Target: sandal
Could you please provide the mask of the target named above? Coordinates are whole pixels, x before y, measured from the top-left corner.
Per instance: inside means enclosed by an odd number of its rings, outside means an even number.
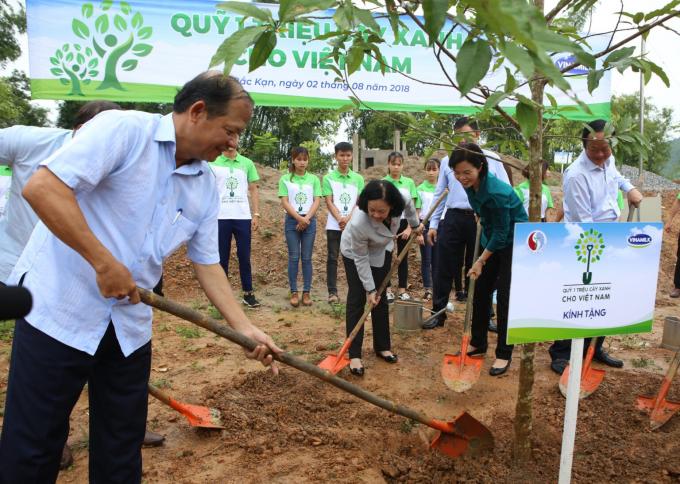
[[[296,307],[298,307],[300,303],[299,298],[298,292],[293,292],[291,293],[290,302],[291,306]]]

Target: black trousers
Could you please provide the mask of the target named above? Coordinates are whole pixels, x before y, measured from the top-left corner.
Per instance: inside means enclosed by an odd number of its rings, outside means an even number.
[[[676,253],[677,258],[674,275],[674,287],[676,288],[680,288],[680,231],[679,233],[678,238],[677,255]]]
[[[445,218],[440,221],[437,235],[436,252],[437,267],[433,275],[434,279],[433,309],[435,312],[446,307],[452,287],[453,286],[457,292],[462,290],[462,274],[464,265],[466,274],[472,264],[472,259],[474,255],[474,246],[476,234],[476,221],[472,210],[447,209]],[[468,286],[469,278],[465,277],[465,290]],[[445,321],[446,315],[442,314],[439,321]]]
[[[56,481],[62,452],[69,430],[69,416],[84,387],[88,383],[90,429],[89,434],[89,474],[91,483],[140,483],[142,474],[142,461],[141,448],[145,432],[151,352],[151,342],[147,343],[126,358],[122,353],[115,335],[114,326],[110,324],[94,356],[65,345],[20,319],[16,323],[10,365],[3,430],[0,439],[0,483],[48,483]]]
[[[557,359],[569,360],[571,353],[571,340],[556,340],[549,348],[549,352],[552,361],[559,360]],[[602,336],[597,338],[595,351],[597,353],[601,351],[605,338],[606,337]],[[592,338],[587,338],[584,342],[583,356],[585,357]]]
[[[346,334],[349,335],[357,324],[363,313],[366,302],[366,292],[360,279],[355,264],[353,260],[343,256],[343,261],[347,277],[348,289],[346,309]],[[373,330],[373,347],[375,351],[386,351],[391,349],[389,325],[389,311],[384,291],[377,305],[371,310],[371,318]],[[377,289],[389,272],[391,261],[391,253],[386,251],[384,267],[371,267],[372,275]],[[349,347],[349,358],[361,358],[364,332],[362,327]]]
[[[341,240],[342,231],[338,230],[326,230],[327,238],[327,262],[326,266],[327,280],[327,287],[329,295],[333,294],[337,294],[337,275],[338,259]]]
[[[498,338],[496,349],[496,358],[508,360],[512,358],[513,345],[506,344],[507,334],[512,257],[512,245],[493,253],[484,266],[481,276],[476,280],[473,304],[472,331],[471,344],[478,348],[487,348],[487,344],[489,316],[492,305],[492,298],[495,287],[497,291],[497,316]]]

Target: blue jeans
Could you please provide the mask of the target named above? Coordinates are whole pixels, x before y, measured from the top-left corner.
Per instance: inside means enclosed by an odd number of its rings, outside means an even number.
[[[437,264],[436,257],[436,245],[429,245],[426,240],[424,245],[420,245],[421,261],[421,269],[423,284],[424,288],[432,290],[433,286],[432,284],[434,272]],[[424,234],[427,234],[429,227],[429,222],[424,229]]]
[[[296,230],[297,221],[286,213],[285,222],[285,235],[288,248],[288,275],[291,292],[297,292],[297,277],[300,258],[302,261],[303,285],[303,292],[310,292],[311,288],[312,274],[312,254],[316,231],[316,217],[312,218],[309,226],[303,231]]]

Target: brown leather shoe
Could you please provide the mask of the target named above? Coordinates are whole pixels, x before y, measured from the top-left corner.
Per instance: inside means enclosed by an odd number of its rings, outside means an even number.
[[[671,291],[670,296],[672,298],[680,298],[680,288],[675,288]]]
[[[297,292],[293,292],[291,293],[290,302],[291,306],[296,307],[298,307],[300,303],[299,296]]]
[[[62,453],[59,469],[64,470],[68,468],[72,465],[74,461],[73,457],[72,452],[68,444],[65,444]]]
[[[162,446],[165,440],[165,437],[157,433],[146,430],[143,442],[143,446],[148,447],[157,447]]]
[[[309,292],[303,292],[302,299],[302,304],[305,306],[311,306],[312,304],[312,300]]]

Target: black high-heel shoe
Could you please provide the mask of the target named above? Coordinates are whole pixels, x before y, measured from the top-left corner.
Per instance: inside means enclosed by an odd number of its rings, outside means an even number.
[[[399,357],[395,354],[390,355],[386,356],[382,354],[378,351],[376,351],[376,356],[377,356],[382,359],[386,362],[392,364],[397,362]]]
[[[486,354],[487,350],[487,348],[480,348],[482,347],[471,350],[467,352],[467,356],[476,356],[480,355],[482,356]]]
[[[495,368],[492,366],[489,370],[489,375],[492,376],[499,376],[505,373],[506,373],[510,366],[512,360],[508,360],[507,364],[504,367],[500,368]]]

